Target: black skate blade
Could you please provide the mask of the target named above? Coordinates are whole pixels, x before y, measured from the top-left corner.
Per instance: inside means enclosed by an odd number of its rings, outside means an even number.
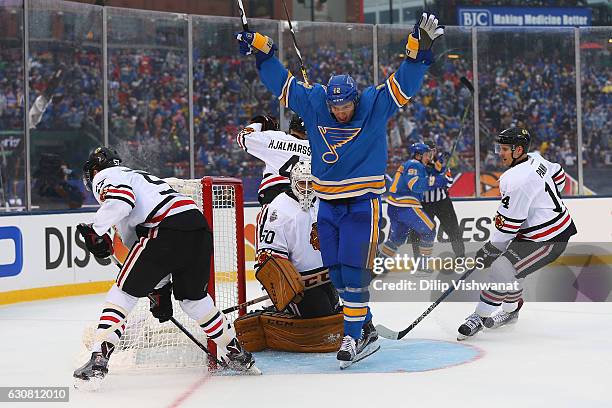
[[[349,361],[340,361],[340,369],[343,370],[349,367],[355,363],[360,361],[380,350],[380,344],[374,343],[365,348],[361,353],[357,354],[353,360]]]

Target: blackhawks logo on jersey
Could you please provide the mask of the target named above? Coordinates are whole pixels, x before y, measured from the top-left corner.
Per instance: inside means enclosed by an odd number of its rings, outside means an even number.
[[[312,224],[312,226],[310,236],[310,243],[315,250],[320,250],[320,244],[319,240],[317,227],[317,223],[316,222]]]
[[[108,194],[110,187],[110,186],[106,185],[101,191],[99,197],[100,195],[100,201],[103,202],[106,200],[106,195]]]
[[[496,228],[498,229],[502,229],[504,225],[505,221],[504,217],[502,215],[498,214],[497,214],[494,219],[494,223]]]

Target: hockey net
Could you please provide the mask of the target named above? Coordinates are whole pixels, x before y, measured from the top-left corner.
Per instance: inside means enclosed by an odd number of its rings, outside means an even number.
[[[186,180],[173,178],[164,179],[176,191],[192,198],[202,211],[212,229],[214,245],[208,292],[220,310],[245,302],[244,218],[242,182],[238,179],[219,177],[205,177],[201,179]],[[128,316],[125,331],[110,360],[110,369],[149,368],[194,367],[207,365],[207,358],[204,352],[196,345],[170,321],[161,324],[149,313],[149,300],[145,298],[139,300],[134,310]],[[173,316],[179,322],[216,355],[216,347],[213,341],[207,342],[202,328],[185,314],[177,301],[173,299]],[[90,350],[95,334],[95,326],[88,328],[84,336],[84,344]],[[233,321],[246,310],[242,310],[225,314],[229,321]]]

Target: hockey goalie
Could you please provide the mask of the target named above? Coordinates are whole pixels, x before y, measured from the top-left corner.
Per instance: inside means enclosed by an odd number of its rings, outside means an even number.
[[[236,334],[247,351],[259,351],[267,348],[284,351],[301,352],[332,352],[337,350],[343,337],[343,315],[339,308],[339,296],[329,279],[329,273],[322,263],[316,224],[318,203],[311,185],[310,161],[302,159],[293,166],[289,174],[291,189],[276,196],[271,203],[264,205],[257,219],[257,253],[256,276],[270,297],[274,306],[239,317],[235,322]]]

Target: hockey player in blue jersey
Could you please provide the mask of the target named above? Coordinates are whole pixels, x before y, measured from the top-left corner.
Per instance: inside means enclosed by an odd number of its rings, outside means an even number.
[[[380,196],[385,190],[385,171],[387,160],[386,128],[388,119],[420,89],[425,71],[433,61],[432,43],[445,32],[434,15],[424,13],[407,40],[406,58],[382,85],[368,87],[359,94],[355,81],[348,75],[333,75],[327,85],[303,83],[297,80],[274,55],[276,47],[271,39],[263,34],[244,31],[236,34],[242,55],[255,54],[256,65],[263,83],[284,105],[300,115],[304,120],[312,152],[313,189],[321,200],[317,224],[323,262],[330,269],[330,277],[343,301],[344,323],[344,336],[337,358],[342,369],[378,350],[377,337],[368,303],[370,274],[376,254],[381,212]]]
[[[448,181],[444,174],[437,173],[433,174],[428,171],[427,166],[432,159],[433,151],[426,143],[413,143],[409,149],[412,158],[399,166],[396,172],[387,197],[388,209],[388,214],[390,221],[390,231],[388,240],[380,248],[381,255],[385,257],[395,257],[398,247],[404,244],[411,230],[416,231],[420,238],[419,249],[421,260],[418,266],[419,272],[427,274],[431,272],[431,265],[428,265],[428,259],[431,255],[435,236],[435,224],[423,210],[421,202],[425,191],[447,186]],[[415,265],[413,273],[417,272],[417,265]]]

